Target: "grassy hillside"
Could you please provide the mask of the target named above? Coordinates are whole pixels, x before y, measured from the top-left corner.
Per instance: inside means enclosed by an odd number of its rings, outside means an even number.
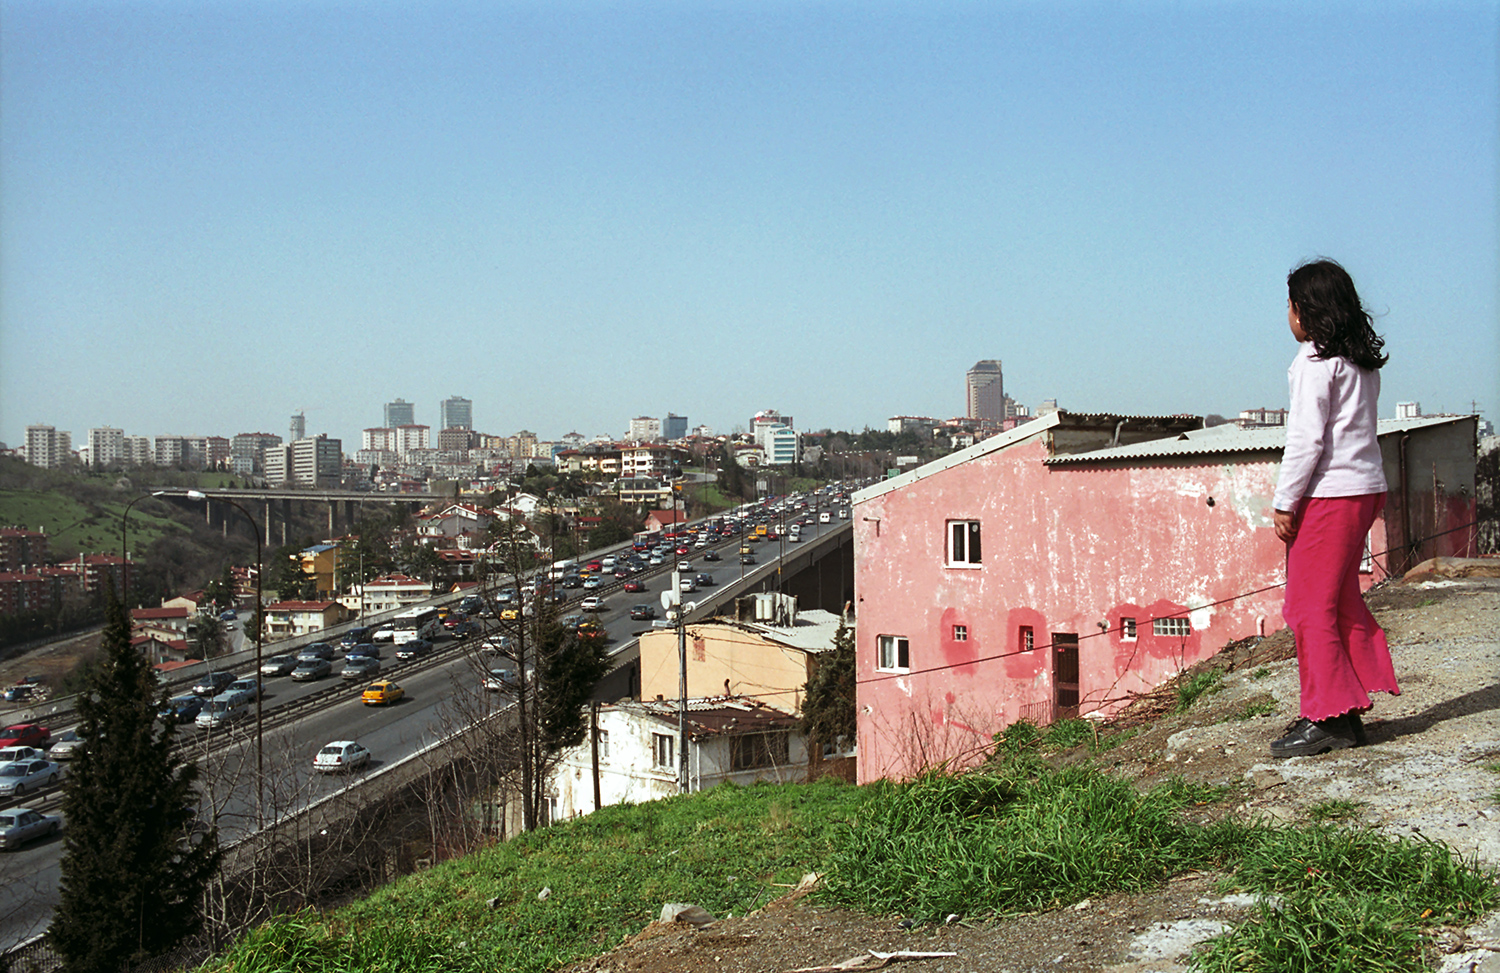
[[[950,913],[971,921],[1034,914],[1114,892],[1156,888],[1184,872],[1214,871],[1224,875],[1221,887],[1275,897],[1262,915],[1209,943],[1198,959],[1203,970],[1403,970],[1423,968],[1431,945],[1425,931],[1445,923],[1466,924],[1500,903],[1494,874],[1465,864],[1438,842],[1388,839],[1367,828],[1320,823],[1284,827],[1229,814],[1226,791],[1173,781],[1144,792],[1091,766],[1053,767],[1041,759],[1053,740],[1079,738],[1076,726],[1034,731],[1002,739],[996,761],[979,771],[861,788],[831,782],[731,787],[635,806],[614,807],[501,844],[392,883],[362,901],[323,916],[299,912],[256,929],[209,968],[237,973],[272,973],[292,969],[447,973],[451,971],[544,971],[603,952],[646,926],[667,902],[695,903],[716,916],[741,916],[780,896],[807,871],[827,875],[822,898],[856,910],[941,925]]]

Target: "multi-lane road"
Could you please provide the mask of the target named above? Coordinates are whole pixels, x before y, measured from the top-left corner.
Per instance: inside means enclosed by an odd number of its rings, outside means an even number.
[[[216,817],[223,840],[232,840],[255,828],[257,819],[269,820],[351,784],[347,777],[315,774],[310,763],[320,747],[333,740],[356,739],[373,753],[372,763],[355,777],[356,782],[445,738],[465,719],[486,706],[504,705],[501,698],[482,689],[482,677],[496,659],[480,650],[481,637],[462,642],[440,641],[432,657],[410,663],[396,662],[392,645],[385,644],[380,677],[396,680],[406,691],[406,699],[387,707],[363,706],[357,693],[369,680],[344,683],[336,675],[305,684],[267,676],[262,703],[265,725],[259,757],[265,768],[264,788],[254,787],[257,756],[254,719],[206,735],[189,724],[177,731],[204,768],[205,804]],[[701,600],[772,564],[846,521],[819,524],[815,515],[797,544],[783,538],[753,545],[757,564],[747,567],[739,561],[740,538],[716,541],[709,547],[674,556],[634,578],[646,584],[643,592],[627,593],[616,580],[598,590],[564,589],[570,600],[558,608],[561,614],[579,613],[577,602],[590,593],[604,596],[605,607],[597,616],[607,632],[612,653],[628,652],[651,622],[629,619],[629,607],[644,603],[661,611],[661,595],[672,586],[673,568],[680,559],[692,562],[691,576],[707,572],[715,583],[696,594],[683,593],[683,601]],[[44,931],[57,902],[61,837],[33,842],[0,858],[0,951]],[[57,813],[58,793],[30,795],[25,804]],[[484,623],[500,635],[507,623],[492,619]],[[721,560],[704,560],[705,550],[716,550]],[[257,812],[257,792],[265,798]]]

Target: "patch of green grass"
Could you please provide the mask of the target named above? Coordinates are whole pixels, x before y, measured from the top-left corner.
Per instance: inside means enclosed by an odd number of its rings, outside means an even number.
[[[1496,762],[1485,765],[1485,769],[1491,772],[1500,773],[1500,762]],[[1491,803],[1500,804],[1500,789],[1496,789],[1490,796]]]
[[[994,769],[954,775],[931,774],[895,788],[865,809],[856,826],[846,828],[831,861],[828,897],[857,908],[936,920],[950,913],[972,916],[1017,914],[1064,905],[1092,895],[1152,887],[1175,873],[1225,859],[1248,826],[1229,822],[1202,828],[1185,823],[1179,812],[1189,804],[1215,799],[1219,792],[1178,782],[1141,793],[1129,783],[1085,767],[1053,769],[1017,763]]]
[[[721,786],[702,793],[643,804],[608,807],[574,821],[537,831],[384,886],[363,900],[320,919],[306,913],[282,917],[241,940],[210,968],[237,973],[355,970],[383,973],[436,973],[498,970],[537,973],[607,950],[657,917],[663,902],[695,902],[717,916],[742,915],[781,895],[807,871],[822,871],[843,823],[855,820],[864,805],[884,793],[881,787],[858,788],[832,780],[800,785]],[[537,896],[543,888],[552,890],[544,901]]]
[[[1043,745],[1049,749],[1062,750],[1085,744],[1092,745],[1095,739],[1097,730],[1093,722],[1080,718],[1070,718],[1057,721],[1048,726],[1043,734]]]
[[[1272,675],[1272,670],[1267,666],[1261,666],[1250,673],[1248,678],[1254,681],[1260,681]]]
[[[1362,802],[1344,799],[1331,799],[1311,806],[1306,810],[1305,814],[1308,819],[1315,822],[1349,821],[1358,817],[1365,804]]]
[[[1205,945],[1194,957],[1195,966],[1211,973],[1266,970],[1313,971],[1394,971],[1426,968],[1424,926],[1470,923],[1500,903],[1496,872],[1456,857],[1446,845],[1423,839],[1391,839],[1367,829],[1318,824],[1301,828],[1267,829],[1245,846],[1243,858],[1224,886],[1276,897],[1262,906],[1258,916]]]
[[[1227,721],[1244,721],[1259,717],[1274,714],[1276,707],[1274,700],[1253,700],[1246,702],[1242,708],[1229,716]]]
[[[1223,671],[1216,669],[1205,669],[1183,679],[1178,682],[1177,687],[1178,702],[1176,712],[1185,712],[1203,695],[1216,693],[1222,689]]]

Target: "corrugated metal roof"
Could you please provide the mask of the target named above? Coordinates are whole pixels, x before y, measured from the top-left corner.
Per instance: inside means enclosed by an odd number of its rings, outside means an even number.
[[[1251,452],[1278,452],[1285,448],[1286,427],[1268,427],[1243,430],[1232,423],[1193,431],[1177,436],[1088,452],[1053,456],[1043,462],[1048,465],[1089,464],[1143,459]],[[1377,435],[1384,436],[1445,424],[1470,418],[1466,416],[1436,416],[1411,419],[1386,419],[1377,421]]]

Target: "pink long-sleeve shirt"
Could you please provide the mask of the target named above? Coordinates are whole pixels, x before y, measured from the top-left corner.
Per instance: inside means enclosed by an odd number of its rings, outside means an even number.
[[[1318,360],[1313,341],[1303,341],[1288,371],[1290,396],[1286,443],[1274,498],[1274,509],[1292,512],[1303,497],[1355,496],[1384,492],[1387,488],[1377,434],[1380,371],[1363,369],[1341,356]]]

